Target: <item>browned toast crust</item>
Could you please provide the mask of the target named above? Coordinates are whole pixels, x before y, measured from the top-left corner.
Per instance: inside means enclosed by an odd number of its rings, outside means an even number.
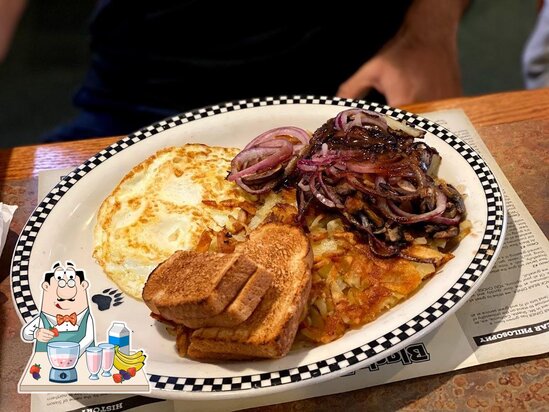
[[[273,283],[250,318],[235,328],[213,327],[199,329],[193,332],[188,352],[189,356],[199,359],[218,359],[267,358],[278,358],[287,354],[295,337],[302,312],[310,291],[311,281],[312,252],[308,238],[299,227],[276,223],[267,223],[251,233],[249,240],[237,246],[237,252],[242,253],[273,272]]]
[[[223,311],[226,307],[236,296],[249,279],[257,270],[257,264],[241,254],[225,254],[209,252],[202,253],[190,251],[178,251],[154,270],[150,275],[143,290],[143,299],[152,312],[160,315],[166,319],[181,323],[181,318],[196,317],[207,317],[216,315]]]
[[[187,317],[181,318],[181,322],[186,326],[193,329],[212,326],[229,327],[236,326],[250,317],[269,288],[273,280],[273,276],[271,272],[259,266],[255,273],[250,277],[248,281],[235,298],[227,307],[224,311],[217,315],[205,318],[193,318]]]

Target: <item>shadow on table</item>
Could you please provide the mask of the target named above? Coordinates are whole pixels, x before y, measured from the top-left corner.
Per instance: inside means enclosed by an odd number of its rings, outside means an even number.
[[[7,279],[10,274],[10,269],[12,254],[18,237],[17,233],[13,231],[9,231],[7,237],[5,246],[0,258],[0,283],[7,285],[9,285],[9,280]],[[9,308],[13,309],[13,304],[12,297],[6,294],[11,290],[11,286],[9,286],[0,290],[0,328],[3,329],[8,320],[8,312]],[[4,349],[5,345],[9,344],[6,340],[6,336],[11,334],[4,329],[1,333],[2,339],[0,339],[0,364],[3,364],[2,354],[5,353]],[[19,330],[15,331],[16,338],[18,338],[19,334]]]
[[[496,264],[483,283],[464,306],[457,311],[456,315],[462,328],[469,337],[469,342],[479,360],[493,357],[491,344],[477,346],[481,336],[485,336],[511,327],[518,328],[531,324],[533,319],[529,318],[528,293],[523,291],[529,286],[529,280],[527,274],[525,253],[528,247],[520,237],[522,231],[524,232],[523,222],[516,216],[509,215],[507,224],[505,241]],[[516,326],[517,321],[521,323],[520,327]],[[517,299],[517,295],[525,295]]]
[[[2,201],[2,194],[4,189],[5,181],[7,174],[7,168],[9,161],[11,157],[12,149],[0,149],[0,201]]]
[[[14,231],[10,230],[7,235],[6,242],[4,248],[0,257],[0,283],[10,275],[12,254],[16,244],[18,238],[18,234]],[[0,298],[0,304],[2,301],[0,296]]]

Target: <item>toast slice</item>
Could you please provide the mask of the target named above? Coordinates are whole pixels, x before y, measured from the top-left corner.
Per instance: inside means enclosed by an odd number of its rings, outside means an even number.
[[[292,344],[310,291],[311,281],[312,252],[309,240],[300,227],[277,223],[266,223],[251,233],[247,241],[238,245],[236,251],[248,257],[272,272],[274,277],[272,284],[256,309],[248,319],[235,328],[218,327],[200,328],[192,333],[188,353],[190,357],[197,359],[239,359],[262,358],[280,358],[287,354]]]
[[[271,285],[273,276],[271,272],[259,266],[255,273],[251,276],[246,284],[234,300],[227,307],[224,311],[217,315],[205,318],[181,318],[181,322],[186,326],[192,329],[214,326],[227,327],[231,327],[236,326],[249,318]]]
[[[252,275],[257,271],[257,264],[245,256],[237,253],[233,254],[225,254],[209,252],[178,251],[160,265],[150,274],[143,290],[143,299],[152,312],[174,322],[181,324],[183,318],[204,318],[217,315],[223,311],[236,297]]]

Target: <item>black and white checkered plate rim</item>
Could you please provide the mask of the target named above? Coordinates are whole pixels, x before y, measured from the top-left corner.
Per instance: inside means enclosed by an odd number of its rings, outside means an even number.
[[[452,287],[428,308],[396,329],[357,348],[324,360],[290,369],[245,376],[213,378],[196,378],[148,374],[152,389],[191,392],[225,392],[247,390],[255,388],[272,388],[276,386],[305,381],[329,375],[340,375],[358,363],[367,364],[373,357],[403,344],[426,327],[439,320],[465,296],[492,262],[501,237],[505,219],[502,192],[491,171],[482,158],[467,144],[443,127],[427,119],[400,109],[374,103],[329,97],[301,96],[279,96],[235,101],[202,108],[166,119],[131,134],[98,153],[76,168],[57,184],[36,208],[21,233],[13,255],[11,277],[13,298],[23,320],[28,323],[39,312],[30,291],[28,267],[34,242],[41,227],[51,211],[59,201],[82,177],[118,153],[134,144],[164,131],[196,120],[229,112],[265,106],[313,104],[364,108],[402,120],[413,126],[428,131],[448,144],[468,162],[482,185],[487,201],[487,226],[478,251],[463,274]]]

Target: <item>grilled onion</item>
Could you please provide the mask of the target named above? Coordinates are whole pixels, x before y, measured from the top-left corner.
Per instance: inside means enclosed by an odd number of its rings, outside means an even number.
[[[307,146],[310,138],[306,131],[297,127],[282,127],[269,130],[261,134],[252,140],[231,162],[231,170],[227,178],[230,181],[234,181],[242,188],[248,192],[254,194],[266,193],[272,189],[279,183],[292,174],[296,166],[297,158]]]
[[[342,216],[346,222],[366,239],[373,254],[382,257],[400,256],[407,259],[407,254],[402,252],[414,238],[433,239],[441,233],[459,233],[459,225],[465,214],[463,199],[456,189],[432,176],[440,159],[438,152],[423,142],[414,140],[425,136],[423,132],[371,111],[360,109],[350,109],[341,112],[318,129],[311,139],[304,130],[294,127],[277,128],[263,133],[248,144],[242,152],[233,159],[229,180],[233,180],[250,193],[264,193],[274,188],[283,180],[296,183],[299,220],[304,223],[304,216],[311,206],[329,209]]]

